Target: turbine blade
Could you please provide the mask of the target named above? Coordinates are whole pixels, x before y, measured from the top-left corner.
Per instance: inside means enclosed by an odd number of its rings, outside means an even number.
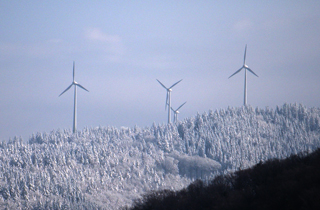
[[[168,100],[169,94],[167,90],[166,100],[165,109],[165,111],[168,105],[169,107]]]
[[[160,84],[162,86],[166,89],[169,89],[161,83],[158,79],[156,79]]]
[[[241,68],[231,75],[228,79],[230,78],[241,71],[243,68],[242,66]]]
[[[72,87],[73,83],[59,95],[59,97],[67,91]]]
[[[175,110],[171,107],[170,107],[173,112],[175,112]]]
[[[247,43],[245,47],[244,58],[244,63],[243,63],[245,66],[246,56],[247,45]]]
[[[245,68],[248,70],[253,74],[258,77],[260,77],[255,73],[249,68]]]
[[[182,81],[182,79],[180,80],[174,84],[168,89],[170,89],[176,85],[180,82]]]
[[[85,90],[88,92],[90,92],[88,90],[81,85],[77,83],[78,84],[74,84]]]
[[[185,103],[186,105],[186,102],[182,104],[176,111],[178,111]]]
[[[73,61],[73,81],[75,81],[75,61]]]

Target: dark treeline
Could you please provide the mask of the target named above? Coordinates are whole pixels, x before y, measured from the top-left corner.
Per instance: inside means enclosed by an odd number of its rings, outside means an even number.
[[[187,210],[218,209],[222,209],[226,210],[231,209],[300,209],[320,209],[320,149],[308,155],[298,154],[282,160],[276,159],[269,160],[263,163],[260,163],[246,170],[240,170],[231,174],[218,176],[208,184],[204,184],[201,180],[197,180],[186,188],[176,192],[168,190],[156,191],[144,195],[142,199],[136,200],[133,206],[130,210],[173,210],[182,209]]]

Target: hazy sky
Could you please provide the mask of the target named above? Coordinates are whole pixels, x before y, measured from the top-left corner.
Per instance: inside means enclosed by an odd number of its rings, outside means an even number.
[[[227,78],[242,66],[244,49],[247,43],[247,64],[260,78],[248,73],[248,102],[252,107],[281,106],[285,103],[301,103],[308,107],[319,107],[320,75],[320,1],[294,1],[290,0],[274,1],[210,1],[188,0],[137,1],[10,1],[0,1],[0,140],[6,140],[15,136],[22,136],[25,141],[34,133],[63,129],[72,129],[73,103],[73,89],[58,97],[72,82],[72,62],[76,63],[76,81],[89,90],[89,92],[78,89],[78,130],[88,127],[107,126],[150,126],[153,122],[165,123],[167,119],[165,104],[166,91],[155,79],[159,79],[164,85],[170,86],[179,80],[184,80],[172,89],[172,107],[176,108],[187,101],[180,111],[179,119],[190,117],[203,112],[222,108],[243,106],[243,93],[244,71],[229,79]]]

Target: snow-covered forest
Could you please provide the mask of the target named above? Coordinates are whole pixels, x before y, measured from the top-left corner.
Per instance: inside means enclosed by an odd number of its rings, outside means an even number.
[[[272,158],[282,158],[301,152],[311,152],[320,146],[320,108],[307,108],[302,105],[292,104],[285,104],[281,107],[259,109],[248,106],[239,108],[229,108],[198,114],[192,118],[185,119],[175,124],[161,125],[154,124],[150,127],[119,128],[111,127],[87,128],[74,134],[69,130],[60,130],[32,135],[27,144],[17,137],[0,143],[0,209],[116,209],[126,205],[130,205],[132,201],[148,191],[164,189],[178,190],[185,187],[196,179],[208,180],[219,174],[223,174],[234,170],[247,168],[259,162]]]

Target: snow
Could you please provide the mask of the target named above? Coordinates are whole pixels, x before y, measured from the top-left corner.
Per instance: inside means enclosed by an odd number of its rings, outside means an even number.
[[[103,209],[114,209],[131,204],[133,200],[138,198],[143,194],[152,190],[166,189],[177,190],[185,187],[193,181],[199,179],[207,180],[221,174],[236,170],[243,169],[270,158],[282,158],[305,151],[314,151],[320,145],[320,108],[307,108],[301,105],[293,104],[285,104],[273,110],[268,108],[262,109],[254,109],[249,106],[238,108],[227,108],[197,115],[174,124],[164,125],[153,125],[147,128],[107,127],[87,128],[74,134],[69,130],[59,130],[48,133],[38,133],[32,136],[27,143],[16,137],[0,144],[0,207],[12,209],[48,208],[57,209],[95,209],[99,207]]]

